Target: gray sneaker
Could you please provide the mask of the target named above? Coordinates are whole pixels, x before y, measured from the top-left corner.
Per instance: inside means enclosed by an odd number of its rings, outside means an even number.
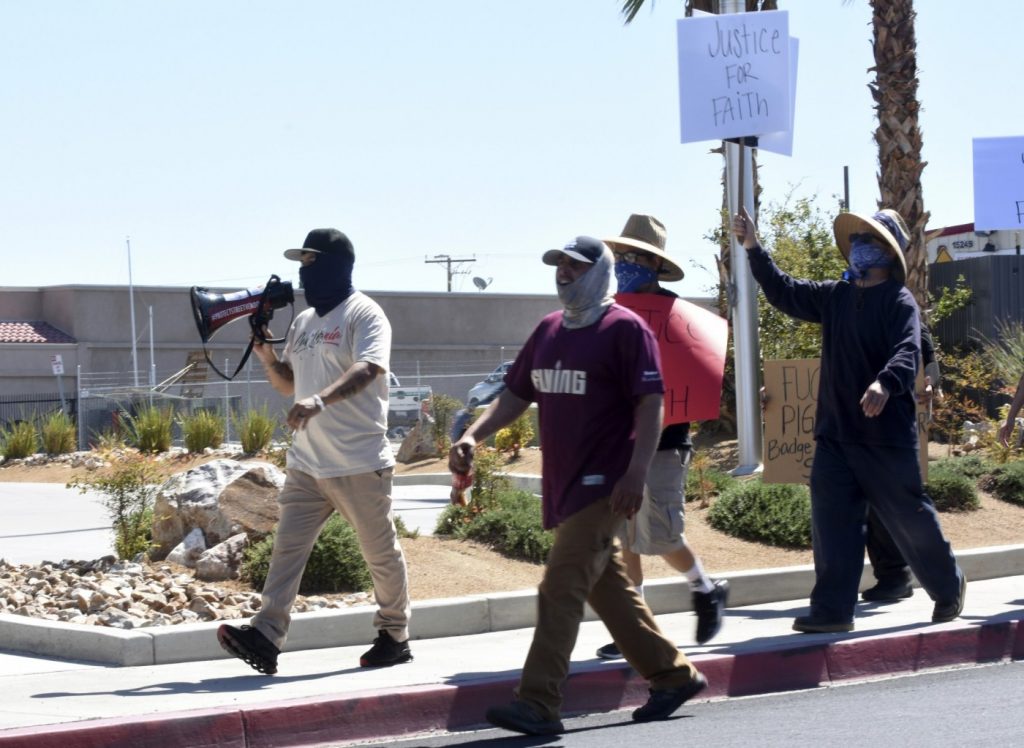
[[[596,652],[597,657],[608,660],[621,659],[622,655],[620,650],[614,642],[601,646]]]

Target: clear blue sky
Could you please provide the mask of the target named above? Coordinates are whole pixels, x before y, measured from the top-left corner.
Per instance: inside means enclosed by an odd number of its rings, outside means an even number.
[[[538,255],[580,233],[616,235],[630,212],[651,212],[667,223],[670,254],[680,259],[688,277],[672,287],[685,295],[704,295],[715,279],[690,261],[711,267],[715,248],[702,238],[718,219],[720,162],[707,143],[679,144],[675,24],[684,3],[660,0],[624,26],[617,0],[482,0],[268,1],[0,0],[0,250],[4,259],[1,286],[128,283],[128,236],[135,285],[246,287],[262,284],[271,273],[298,280],[280,250],[299,245],[310,227],[335,226],[349,233],[357,249],[356,286],[364,290],[445,291],[445,266],[423,262],[439,254],[477,259],[455,278],[455,289],[474,293],[472,275],[494,279],[487,292],[553,293],[553,274]],[[1024,105],[1017,74],[1024,2],[996,0],[975,6],[949,0],[916,3],[924,146],[924,197],[934,227],[973,221],[971,138],[1024,134]],[[850,165],[852,209],[873,212],[877,195],[871,78],[870,11],[867,0],[780,0],[801,45],[793,157],[762,154],[764,197],[778,202],[793,188],[831,210],[842,190],[842,166]]]

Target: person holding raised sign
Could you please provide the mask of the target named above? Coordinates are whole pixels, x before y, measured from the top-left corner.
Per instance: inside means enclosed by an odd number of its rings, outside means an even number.
[[[903,252],[910,239],[903,217],[889,208],[868,216],[842,212],[834,221],[835,242],[850,265],[851,280],[820,282],[793,278],[780,270],[760,244],[753,219],[743,208],[733,219],[733,233],[747,252],[752,274],[773,306],[798,319],[822,324],[822,355],[815,429],[816,449],[810,476],[813,548],[816,581],[810,596],[810,614],[797,617],[792,628],[805,634],[852,631],[865,550],[864,526],[868,506],[880,518],[920,583],[934,601],[932,622],[950,622],[962,613],[967,582],[943,534],[933,502],[924,491],[918,459],[918,430],[915,411],[914,386],[920,352],[920,319],[918,306],[904,283],[907,271]]]
[[[645,482],[643,503],[635,516],[628,519],[620,531],[623,558],[629,576],[639,595],[643,596],[643,574],[641,555],[660,555],[667,563],[686,577],[691,591],[693,609],[697,615],[696,642],[702,645],[715,636],[721,627],[729,590],[727,580],[711,580],[685,539],[685,484],[692,452],[689,421],[665,424]],[[649,215],[633,214],[629,218],[619,237],[604,240],[615,256],[615,272],[619,294],[655,294],[678,299],[677,294],[660,286],[660,281],[677,281],[683,278],[683,270],[665,253],[666,229],[658,219]],[[667,371],[673,365],[672,356],[674,349],[658,337],[663,369]],[[616,643],[612,642],[597,649],[597,655],[604,659],[616,659],[622,656]]]

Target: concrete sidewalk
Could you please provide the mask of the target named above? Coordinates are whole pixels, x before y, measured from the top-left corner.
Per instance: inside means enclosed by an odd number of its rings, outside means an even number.
[[[277,676],[261,676],[235,659],[213,659],[131,667],[116,667],[14,654],[0,654],[0,746],[62,747],[110,746],[289,746],[396,736],[432,730],[459,730],[482,724],[487,706],[509,701],[533,631],[523,628],[413,641],[414,662],[387,669],[362,670],[357,662],[373,633],[359,624],[360,644],[283,652]],[[960,555],[970,581],[963,618],[950,624],[930,624],[932,602],[918,589],[912,598],[892,605],[860,604],[854,633],[839,635],[799,635],[790,630],[792,618],[806,610],[806,596],[730,607],[722,633],[707,647],[692,646],[696,618],[689,612],[659,615],[664,631],[689,653],[711,682],[702,699],[814,687],[848,680],[908,673],[930,668],[1024,658],[1024,575],[979,580],[985,565],[1015,566],[1022,573],[1017,545],[997,556]],[[593,652],[610,639],[599,621],[582,625],[566,690],[565,715],[632,707],[646,700],[646,686],[625,663],[599,661]],[[775,589],[785,570],[732,575],[739,589]],[[437,615],[427,606],[414,608],[413,630]],[[654,595],[668,594],[669,585]],[[203,636],[213,639],[212,627]]]

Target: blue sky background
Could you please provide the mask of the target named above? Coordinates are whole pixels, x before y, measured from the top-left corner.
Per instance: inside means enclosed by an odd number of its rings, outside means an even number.
[[[363,290],[445,291],[445,266],[424,261],[439,254],[476,259],[454,278],[454,289],[473,293],[472,275],[494,279],[487,292],[553,293],[553,272],[538,261],[541,252],[578,234],[616,235],[630,212],[652,212],[668,225],[670,251],[688,273],[674,288],[685,295],[705,295],[715,279],[690,261],[712,268],[715,248],[703,239],[715,223],[721,198],[719,157],[707,153],[714,143],[679,144],[675,25],[684,3],[660,0],[625,27],[616,0],[491,0],[259,1],[0,0],[0,250],[4,259],[1,286],[128,283],[128,236],[134,284],[242,288],[263,283],[272,272],[297,282],[296,266],[280,256],[314,227],[335,226],[349,233],[357,250],[356,285]],[[1024,134],[1024,106],[1017,75],[1024,2],[993,0],[968,13],[962,1],[917,2],[926,204],[934,227],[973,221],[971,138]],[[870,12],[867,0],[781,0],[801,45],[793,157],[762,153],[764,197],[779,202],[790,192],[817,197],[831,213],[842,190],[843,165],[850,166],[852,209],[873,212],[877,194],[871,79]]]

